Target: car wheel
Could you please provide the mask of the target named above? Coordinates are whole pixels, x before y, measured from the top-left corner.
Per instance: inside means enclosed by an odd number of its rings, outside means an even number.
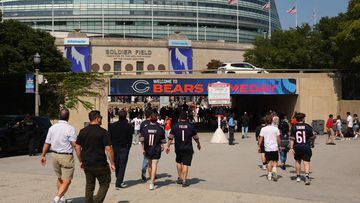
[[[7,146],[4,140],[0,140],[0,157],[3,157],[7,155]]]

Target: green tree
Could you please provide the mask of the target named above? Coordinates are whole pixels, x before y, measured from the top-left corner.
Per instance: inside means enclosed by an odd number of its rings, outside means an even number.
[[[349,3],[348,11],[332,18],[325,17],[320,20],[319,23],[312,28],[306,24],[296,28],[285,31],[278,30],[274,32],[271,39],[256,38],[255,42],[255,48],[251,50],[246,51],[245,56],[245,60],[257,66],[267,68],[280,68],[319,69],[323,68],[330,69],[357,69],[360,65],[360,0],[351,0]]]
[[[350,0],[347,12],[343,18],[344,20],[340,23],[339,28],[340,32],[335,36],[335,42],[337,43],[338,49],[339,64],[345,68],[350,69],[360,69],[360,0]]]
[[[25,73],[34,71],[33,55],[38,52],[41,56],[41,62],[39,65],[41,72],[66,72],[70,71],[70,65],[69,61],[65,59],[55,45],[55,38],[45,31],[35,30],[30,27],[13,20],[7,20],[0,24],[0,73],[4,74]]]

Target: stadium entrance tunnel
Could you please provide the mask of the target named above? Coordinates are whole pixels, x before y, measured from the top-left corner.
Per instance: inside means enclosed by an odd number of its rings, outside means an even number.
[[[261,124],[261,118],[265,116],[269,111],[274,111],[280,116],[287,115],[288,119],[292,116],[295,109],[298,98],[298,95],[232,95],[232,107],[235,113],[235,119],[240,120],[241,117],[246,111],[250,117],[250,127],[249,125],[250,130],[254,130],[257,125]]]
[[[293,114],[298,99],[297,80],[292,78],[190,78],[130,78],[115,78],[110,80],[109,96],[124,96],[128,98],[132,96],[137,96],[146,97],[151,96],[162,97],[181,97],[188,96],[192,97],[196,96],[207,97],[210,93],[209,85],[217,83],[226,83],[230,89],[230,93],[232,97],[232,102],[230,112],[235,114],[235,119],[239,121],[244,112],[247,112],[250,117],[250,130],[253,130],[256,126],[260,124],[261,118],[267,114],[270,110],[277,112],[279,116],[286,115],[289,117]],[[215,116],[217,111],[213,109],[205,112],[204,118],[206,126],[204,127],[210,128],[212,120],[213,120],[216,128],[216,119],[209,119]],[[217,97],[223,98],[224,89],[213,94]],[[170,105],[169,99],[166,99],[165,105]],[[196,107],[202,106],[201,102],[196,104]],[[162,102],[158,102],[159,108]],[[229,108],[226,112],[229,113]],[[204,122],[201,120],[200,124]],[[211,126],[211,131],[213,130]]]

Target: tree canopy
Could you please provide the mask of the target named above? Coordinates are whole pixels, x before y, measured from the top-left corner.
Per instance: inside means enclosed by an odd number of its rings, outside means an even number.
[[[41,62],[39,66],[41,72],[66,72],[70,71],[70,63],[62,55],[55,45],[55,38],[45,31],[36,30],[17,21],[11,20],[6,20],[2,23],[0,23],[0,73],[5,74],[25,73],[34,71],[34,67],[33,56],[38,52],[41,56]]]
[[[277,30],[273,33],[271,39],[265,39],[260,37],[255,40],[254,49],[246,51],[245,56],[245,61],[249,62],[259,67],[267,68],[286,69],[355,69],[360,67],[360,0],[350,0],[347,12],[332,18],[326,17],[322,18],[313,28],[307,24],[285,31]]]

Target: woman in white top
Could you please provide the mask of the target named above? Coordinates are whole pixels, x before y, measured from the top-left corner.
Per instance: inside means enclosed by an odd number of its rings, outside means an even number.
[[[340,115],[338,115],[337,118],[335,125],[336,123],[336,136],[335,134],[336,138],[338,136],[342,139],[340,140],[344,140],[344,136],[342,132],[342,123]]]

